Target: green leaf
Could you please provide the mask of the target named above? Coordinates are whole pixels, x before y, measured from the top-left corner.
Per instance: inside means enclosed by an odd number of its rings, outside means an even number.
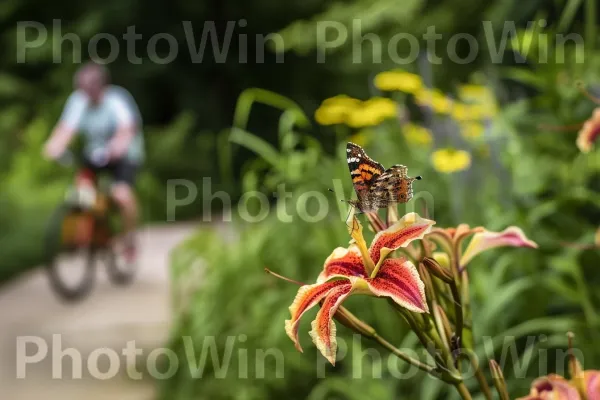
[[[230,142],[240,145],[254,152],[255,153],[272,166],[277,168],[280,167],[281,161],[278,151],[273,146],[263,139],[244,130],[239,128],[233,127],[230,132],[229,139]]]

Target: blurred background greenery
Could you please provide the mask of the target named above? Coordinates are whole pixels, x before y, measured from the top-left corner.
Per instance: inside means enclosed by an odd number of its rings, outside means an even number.
[[[7,279],[39,263],[44,225],[73,174],[40,158],[41,148],[72,88],[72,73],[78,68],[71,43],[66,42],[58,49],[63,62],[54,62],[53,40],[27,52],[26,63],[17,63],[17,21],[34,20],[46,25],[50,35],[60,35],[51,22],[60,15],[63,32],[75,32],[82,40],[84,61],[87,43],[98,31],[121,37],[132,24],[142,37],[137,48],[142,63],[132,63],[123,49],[110,68],[114,82],[127,88],[139,103],[145,121],[148,161],[138,185],[146,221],[165,221],[167,179],[184,177],[200,184],[203,177],[212,177],[212,191],[227,190],[235,201],[245,191],[258,190],[268,194],[274,208],[266,220],[252,225],[233,218],[238,236],[232,243],[222,238],[219,232],[204,228],[173,254],[173,291],[180,307],[172,337],[172,348],[183,353],[181,336],[191,336],[201,351],[203,338],[245,334],[245,349],[278,348],[285,356],[284,379],[276,377],[272,365],[264,378],[238,379],[235,367],[224,378],[209,369],[201,379],[193,379],[185,369],[161,386],[164,399],[261,399],[448,398],[454,394],[424,375],[408,380],[393,379],[384,369],[382,380],[368,374],[355,380],[349,364],[327,369],[327,379],[316,379],[314,348],[298,354],[282,329],[296,288],[263,275],[264,266],[300,281],[313,281],[333,247],[344,245],[348,238],[334,196],[326,193],[335,178],[342,179],[345,199],[352,193],[343,150],[348,139],[364,145],[370,155],[384,165],[404,163],[412,174],[425,177],[414,185],[416,192],[429,192],[435,201],[429,215],[443,228],[464,222],[497,230],[516,224],[541,246],[538,251],[512,250],[492,252],[470,264],[476,335],[494,337],[496,357],[502,351],[498,337],[517,335],[519,363],[525,363],[528,378],[539,376],[537,348],[564,348],[568,329],[577,333],[577,345],[585,354],[585,366],[600,367],[600,349],[597,344],[600,275],[596,271],[600,258],[593,237],[600,223],[600,159],[597,152],[582,153],[576,144],[577,131],[563,132],[548,127],[578,123],[590,118],[595,105],[576,89],[578,79],[600,94],[595,1],[551,0],[454,0],[240,1],[172,2],[64,1],[45,8],[30,0],[3,0],[0,15],[4,56],[0,62],[0,125],[4,133],[0,142],[0,279]],[[376,52],[366,39],[358,59],[351,38],[335,49],[319,48],[316,38],[318,21],[334,21],[351,28],[354,20],[361,20],[362,34],[375,33],[385,46],[400,31],[421,37],[431,25],[443,36],[434,49],[442,61],[433,64],[423,51],[412,64],[397,65],[387,51]],[[310,189],[327,194],[331,211],[324,221],[309,224],[295,215],[292,224],[278,220],[275,210],[282,205],[272,194],[282,182],[293,194],[286,209],[293,214],[297,198]],[[205,21],[215,21],[220,38],[224,37],[228,21],[247,21],[231,35],[230,55],[221,64],[209,45],[201,63],[192,62],[182,21],[191,21],[198,43]],[[406,347],[417,342],[399,321],[393,321],[371,301],[349,300],[349,308]],[[179,43],[179,54],[171,63],[159,64],[147,59],[146,40],[161,31],[173,35]],[[283,56],[270,47],[262,64],[252,58],[258,34],[280,33],[286,48]],[[459,33],[472,34],[480,50],[470,63],[456,62],[456,56],[467,58],[471,49],[466,41],[457,42],[456,53],[446,51],[450,38]],[[507,21],[514,21],[517,30],[500,59],[493,63],[491,45],[501,43]],[[505,371],[512,395],[526,395],[530,380],[515,379],[509,361]],[[178,220],[201,218],[203,201],[199,199],[176,213]],[[585,49],[571,43],[556,48],[554,34],[581,34]],[[197,258],[206,261],[198,285],[183,292],[182,286],[196,275]],[[242,63],[237,55],[247,39],[248,62]],[[545,341],[527,342],[527,335],[545,335]],[[363,357],[363,369],[371,371],[371,359]],[[408,56],[409,48],[398,47],[399,56]],[[100,42],[101,55],[110,50]],[[492,21],[488,31],[482,21]],[[158,45],[158,54],[169,53]]]

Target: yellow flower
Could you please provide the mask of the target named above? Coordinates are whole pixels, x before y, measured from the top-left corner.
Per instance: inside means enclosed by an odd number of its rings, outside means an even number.
[[[452,109],[451,114],[453,118],[459,121],[469,121],[478,120],[477,116],[473,114],[473,111],[470,105],[462,103],[455,103]]]
[[[462,136],[468,139],[478,139],[482,136],[485,129],[484,125],[478,122],[470,121],[459,124]]]
[[[433,166],[438,172],[445,173],[452,173],[468,169],[471,163],[471,155],[467,151],[450,148],[446,148],[444,149],[439,149],[432,153],[431,158]]]
[[[595,241],[595,246],[600,248],[600,226],[595,233],[595,238],[594,243]]]
[[[375,97],[370,99],[363,103],[363,107],[373,110],[377,110],[381,117],[385,118],[389,118],[396,117],[398,113],[398,104],[394,101],[388,98]]]
[[[415,74],[399,70],[394,71],[389,71],[380,73],[376,75],[374,82],[377,88],[384,91],[399,91],[413,94],[419,91],[422,87],[422,81],[420,76]]]
[[[494,117],[497,113],[497,106],[495,97],[492,91],[488,87],[477,85],[467,84],[469,85],[463,85],[459,87],[458,91],[460,99],[465,103],[470,104],[470,109],[473,114],[477,116],[477,119],[489,118]]]
[[[361,127],[379,125],[384,119],[396,117],[398,113],[398,105],[393,100],[386,98],[376,97],[363,102],[359,100],[344,95],[340,95],[325,100],[315,112],[315,119],[319,124],[324,125],[345,124],[351,127]]]
[[[430,130],[424,127],[414,124],[408,124],[404,127],[403,132],[407,142],[411,144],[424,146],[428,146],[433,142],[433,138]]]
[[[357,128],[377,125],[383,121],[383,119],[376,109],[370,108],[358,108],[348,115],[346,120],[346,124],[351,127]]]
[[[451,112],[453,101],[445,95],[440,91],[436,89],[432,90],[428,89],[424,89],[416,93],[416,101],[418,105],[431,107],[435,112],[442,114],[448,114]]]
[[[385,98],[378,98],[376,97],[363,102],[361,106],[356,108],[349,113],[346,122],[348,126],[357,128],[359,127],[374,126],[379,124],[386,119],[396,117],[398,113],[398,105],[393,100]]]
[[[344,106],[350,108],[356,107],[360,105],[361,101],[355,98],[350,97],[346,95],[338,95],[324,100],[322,104],[324,106]]]
[[[344,95],[340,95],[325,100],[315,112],[315,120],[321,125],[328,125],[341,124],[345,122],[349,113],[361,105],[361,101]]]
[[[488,87],[480,85],[467,84],[461,85],[458,89],[458,93],[461,100],[467,102],[484,103],[490,100],[490,99],[494,100],[494,95]]]

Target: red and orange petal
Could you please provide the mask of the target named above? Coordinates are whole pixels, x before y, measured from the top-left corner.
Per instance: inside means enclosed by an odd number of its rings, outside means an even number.
[[[387,229],[378,233],[375,237],[369,249],[369,253],[375,265],[379,262],[381,249],[386,248],[393,250],[406,246],[415,240],[423,238],[425,234],[429,233],[435,221],[422,218],[417,213],[409,213]]]
[[[353,276],[366,278],[367,277],[360,251],[356,245],[351,245],[348,249],[340,247],[336,248],[329,257],[325,260],[324,268],[317,280],[318,283],[324,282],[334,276],[343,276],[348,277]]]
[[[334,366],[337,352],[336,330],[336,326],[332,318],[341,304],[350,294],[352,290],[352,284],[347,284],[338,286],[329,292],[323,303],[321,308],[317,314],[316,319],[311,323],[312,329],[309,333],[317,348],[328,361]]]
[[[289,308],[291,315],[291,319],[285,321],[285,329],[287,334],[294,343],[298,351],[303,352],[298,339],[298,329],[300,319],[305,312],[316,305],[331,292],[335,289],[344,286],[351,288],[353,284],[348,280],[344,279],[342,280],[335,280],[323,283],[319,283],[311,285],[305,285],[300,288],[292,304]]]
[[[388,259],[384,261],[376,277],[367,281],[370,290],[373,295],[380,297],[389,297],[397,304],[413,312],[429,312],[428,306],[426,300],[423,281],[420,278],[417,270],[413,263],[403,258],[397,259]]]

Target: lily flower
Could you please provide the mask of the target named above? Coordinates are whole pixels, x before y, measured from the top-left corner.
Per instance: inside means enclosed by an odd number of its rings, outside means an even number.
[[[550,375],[536,379],[532,384],[529,395],[516,400],[579,400],[581,399],[576,388],[571,385],[565,378],[555,374],[550,374]]]
[[[569,370],[571,378],[571,384],[577,389],[584,400],[600,400],[600,370],[583,370],[583,369],[580,363],[574,355],[572,349],[572,342],[573,334],[569,332],[569,347],[570,355]]]
[[[441,243],[447,253],[452,255],[459,260],[460,267],[464,267],[476,256],[484,251],[498,247],[522,247],[537,248],[538,245],[527,237],[521,229],[515,226],[511,226],[500,232],[489,231],[482,227],[478,227],[470,228],[467,224],[462,224],[455,228],[436,228],[427,236]],[[464,252],[462,250],[462,244],[470,235],[472,237]]]
[[[600,107],[594,110],[592,117],[585,122],[582,127],[578,134],[577,140],[576,142],[577,146],[581,152],[586,153],[591,151],[595,142],[600,136]]]
[[[583,389],[587,396],[588,400],[600,400],[600,370],[588,370],[583,372],[584,376],[584,385]]]
[[[425,297],[424,286],[413,263],[404,258],[388,258],[389,254],[395,250],[409,245],[412,241],[421,239],[430,231],[434,221],[422,218],[414,213],[409,213],[387,229],[378,233],[368,249],[362,234],[362,227],[354,216],[351,235],[353,240],[348,248],[337,247],[326,260],[323,269],[315,284],[301,286],[290,308],[291,318],[285,322],[286,332],[298,350],[302,352],[298,337],[299,320],[307,311],[321,302],[321,308],[312,324],[310,335],[319,350],[334,366],[337,352],[336,327],[333,321],[333,317],[339,307],[349,296],[357,294],[389,298],[400,306],[414,312],[424,313],[429,312]]]
[[[469,243],[460,260],[460,265],[463,266],[469,262],[477,255],[486,250],[498,247],[523,247],[536,248],[539,246],[534,242],[527,238],[523,231],[519,228],[515,226],[511,226],[500,232],[493,232],[485,230],[475,234]]]

